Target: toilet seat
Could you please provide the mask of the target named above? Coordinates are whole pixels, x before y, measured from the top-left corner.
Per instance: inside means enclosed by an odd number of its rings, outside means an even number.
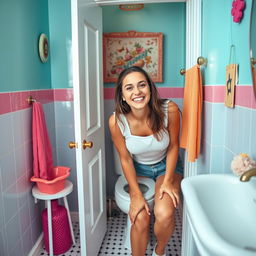
[[[153,179],[148,178],[144,177],[140,177],[139,179],[138,177],[138,183],[142,184],[147,186],[148,189],[143,195],[146,201],[147,201],[153,198],[155,193],[155,183]],[[130,198],[129,193],[124,190],[124,188],[128,183],[125,178],[124,176],[120,176],[117,181],[115,187],[115,193],[117,193],[123,200],[130,201]]]
[[[115,185],[115,198],[117,206],[126,214],[130,213],[129,212],[130,204],[130,196],[127,189],[128,183],[125,178],[125,177],[121,175],[118,179]],[[152,179],[144,177],[139,177],[141,178],[137,178],[139,184],[143,185],[140,188],[142,192],[144,189],[143,195],[148,205],[150,211],[154,210],[153,209],[154,203],[155,185],[155,181]],[[131,250],[130,231],[131,233],[131,222],[129,217],[127,217],[127,222],[126,227],[124,231],[124,247],[128,249],[129,250]]]

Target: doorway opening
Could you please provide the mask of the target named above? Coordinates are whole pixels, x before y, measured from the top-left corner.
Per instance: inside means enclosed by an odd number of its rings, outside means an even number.
[[[177,81],[173,83],[173,80],[168,84],[166,84],[163,86],[160,85],[161,89],[168,89],[168,86],[172,86],[172,83],[176,89],[178,87],[182,84],[178,81],[183,79],[184,78],[180,76],[179,72],[180,68],[184,68],[186,62],[186,67],[188,67],[189,63],[187,60],[187,56],[185,56],[185,52],[187,52],[187,47],[185,44],[185,40],[184,43],[184,50],[183,57],[182,53],[180,54],[182,57],[178,58],[173,58],[173,56],[164,60],[164,65],[168,70],[163,72],[166,77],[168,75],[173,79],[175,78]],[[106,97],[104,101],[105,119],[105,126],[106,136],[108,133],[108,128],[107,130],[108,125],[106,125],[108,114],[108,113],[112,113],[113,109],[113,99],[106,99]],[[115,179],[110,179],[112,180],[107,180],[107,194],[108,196],[113,194],[113,190],[115,181]],[[171,63],[174,59],[178,60],[182,60],[184,61],[180,65],[176,64],[176,68],[167,67],[167,63]],[[107,175],[114,177],[115,173],[113,176],[107,172],[111,171],[113,175],[114,171],[114,167],[107,164],[106,169]],[[169,42],[170,44],[170,48],[173,50],[171,43],[167,40],[164,44],[165,49],[169,49],[168,46]],[[108,157],[108,153],[111,153],[110,146],[106,147],[106,159],[111,159],[109,158]],[[138,30],[140,30],[140,25],[141,27],[142,32],[145,28],[143,28],[141,23],[138,19],[137,24]],[[103,2],[107,3],[112,1],[97,1],[98,3],[102,2],[102,8],[108,8],[108,6],[103,4]],[[110,85],[105,85],[104,90],[110,90],[114,87]],[[183,34],[185,39],[186,30],[185,21],[186,20],[183,21],[184,29]],[[145,3],[145,5],[156,5],[152,0],[152,3]],[[184,6],[188,6],[188,3],[193,1],[187,1],[186,4],[182,1]],[[114,30],[106,31],[103,27],[103,32],[115,32]],[[181,105],[182,100],[178,98],[177,100],[180,101],[178,104],[180,107]],[[167,0],[166,3],[156,3],[165,5],[164,4],[168,5]],[[103,26],[104,24],[104,12],[103,14]],[[73,192],[77,192],[78,196],[80,196],[77,190]],[[161,27],[159,27],[158,31],[161,31]],[[125,21],[123,22],[129,23],[129,21]],[[196,57],[200,56],[196,53]],[[80,180],[80,177],[78,177],[77,180]],[[144,9],[141,11],[145,11],[145,7]],[[152,32],[152,30],[147,30]],[[149,1],[145,1],[143,2],[147,2]],[[187,16],[185,13],[185,17]],[[161,18],[163,17],[159,17],[159,19]],[[128,30],[130,29],[126,29],[126,31]],[[94,30],[90,30],[91,32]],[[107,19],[111,20],[110,18]],[[167,77],[164,78],[167,79]],[[85,237],[82,238],[85,239]],[[174,44],[175,45],[176,41]],[[75,91],[74,94],[76,93]]]

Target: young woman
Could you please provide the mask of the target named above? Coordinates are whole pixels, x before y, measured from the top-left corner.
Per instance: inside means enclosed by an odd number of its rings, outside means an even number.
[[[155,189],[154,217],[155,215],[154,231],[157,242],[154,249],[153,255],[165,255],[165,248],[174,230],[174,212],[180,201],[180,184],[182,179],[183,171],[179,161],[177,165],[179,146],[180,114],[177,105],[172,101],[160,99],[155,85],[147,73],[141,68],[134,66],[127,69],[123,70],[119,76],[115,93],[115,113],[109,118],[109,126],[113,142],[119,154],[120,159],[124,174],[129,185],[130,202],[129,216],[132,224],[131,233],[132,256],[141,256],[145,254],[149,237],[150,211],[148,206],[139,188],[137,177],[141,176],[153,178],[156,182]]]

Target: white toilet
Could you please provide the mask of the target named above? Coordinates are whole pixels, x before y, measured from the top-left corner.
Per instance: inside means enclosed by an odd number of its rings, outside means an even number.
[[[120,161],[119,156],[116,149],[115,148],[113,149],[114,155],[114,164],[116,173],[120,176],[117,181],[115,185],[115,199],[118,206],[124,213],[128,214],[129,210],[130,202],[130,197],[128,192],[129,188],[128,184],[124,176],[123,177],[123,173]],[[154,201],[155,186],[155,182],[153,179],[147,178],[138,178],[139,186],[142,192],[144,197],[148,204],[151,211],[153,209]],[[127,215],[127,223],[125,231],[124,243],[124,247],[130,250],[131,250],[130,235],[131,224],[130,219]]]

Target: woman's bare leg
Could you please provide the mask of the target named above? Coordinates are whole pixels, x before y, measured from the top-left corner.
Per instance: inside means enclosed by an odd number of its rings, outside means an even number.
[[[160,255],[164,254],[166,245],[167,245],[170,238],[173,233],[175,225],[175,217],[174,219],[175,208],[172,201],[171,197],[168,194],[164,193],[163,198],[159,200],[159,190],[164,179],[164,175],[158,178],[156,182],[155,191],[155,199],[154,214],[155,216],[154,231],[157,241],[156,253]],[[174,185],[180,192],[180,185],[182,178],[182,176],[178,174],[175,174],[174,181]]]
[[[132,255],[135,256],[141,256],[145,255],[145,254],[147,247],[149,236],[150,217],[147,213],[146,210],[142,210],[137,216],[135,222],[131,227],[131,239]]]

